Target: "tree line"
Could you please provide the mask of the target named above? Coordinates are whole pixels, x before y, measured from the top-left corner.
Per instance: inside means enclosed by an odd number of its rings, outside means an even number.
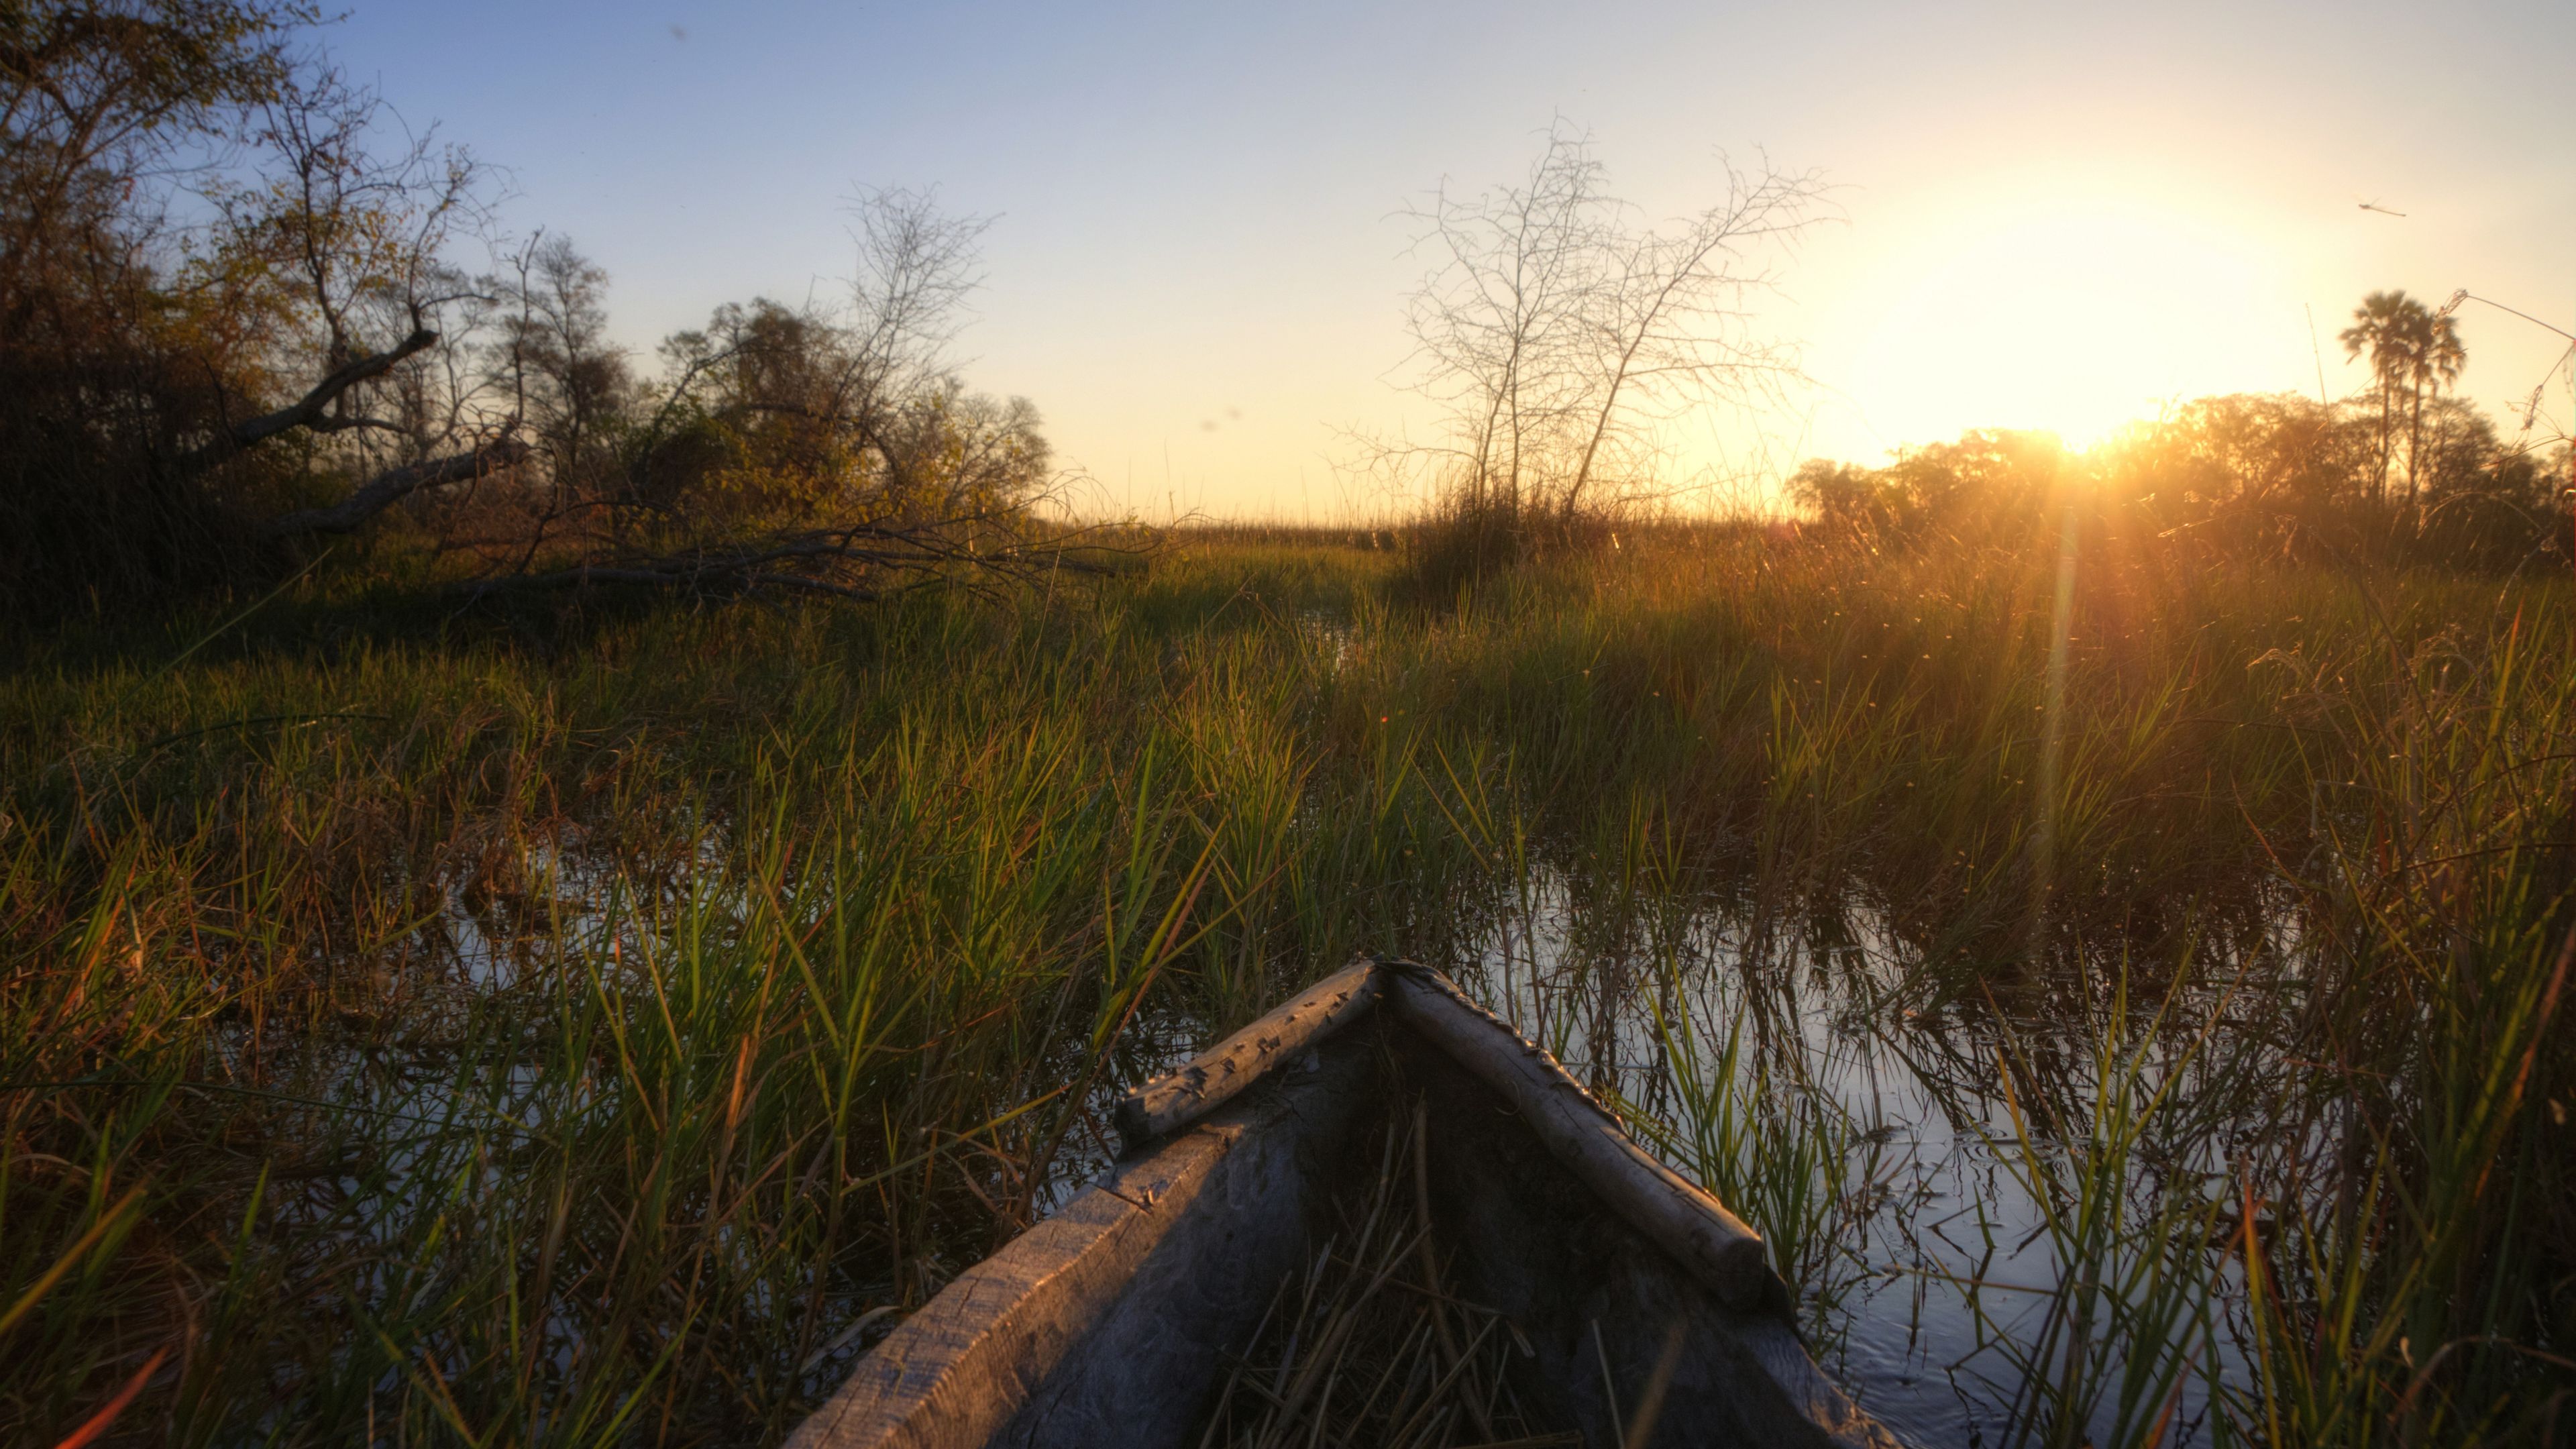
[[[1033,406],[972,391],[956,375],[948,351],[975,283],[983,220],[946,214],[924,192],[869,190],[851,201],[857,275],[846,295],[822,304],[732,303],[640,360],[611,340],[605,273],[559,234],[510,239],[498,224],[496,173],[466,149],[403,129],[380,95],[347,79],[312,42],[318,12],[292,0],[24,0],[0,8],[0,610],[21,618],[117,607],[282,577],[332,540],[359,534],[380,565],[470,592],[610,584],[872,596],[925,578],[1091,567],[1091,555],[1032,549],[1031,506],[1061,484]]]
[[[2450,308],[2432,309],[2401,291],[2371,292],[2340,336],[2348,354],[2371,365],[2369,390],[2336,402],[2291,393],[2208,396],[2129,427],[2087,451],[2068,450],[2052,433],[1989,430],[1902,452],[1883,467],[1811,460],[1790,479],[1788,492],[1822,533],[1878,548],[1917,548],[1939,541],[1986,545],[2053,536],[2046,527],[2070,504],[2137,541],[2185,554],[2330,564],[2422,564],[2505,571],[2569,557],[2570,456],[2564,439],[2538,439],[2528,424],[2508,436],[2480,408],[2447,392],[2467,360]]]
[[[1035,507],[1064,488],[1033,405],[974,392],[951,361],[986,224],[909,190],[866,191],[850,201],[857,276],[827,304],[731,303],[639,359],[612,340],[605,273],[562,235],[508,236],[494,171],[465,149],[411,130],[311,42],[321,16],[299,0],[22,0],[0,7],[0,612],[21,619],[117,608],[283,578],[332,545],[367,552],[376,571],[463,593],[615,586],[870,597],[932,579],[988,580],[1099,566],[1102,537],[1036,525]],[[1436,405],[1437,435],[1356,440],[1361,467],[1434,480],[1446,578],[1604,535],[1603,522],[1666,498],[1667,425],[1696,409],[1768,405],[1799,379],[1794,351],[1758,332],[1750,306],[1773,282],[1762,258],[1831,212],[1816,173],[1729,166],[1710,206],[1656,225],[1614,195],[1585,135],[1558,124],[1522,179],[1477,194],[1438,189],[1410,212],[1425,270],[1405,313],[1414,352],[1400,375]],[[2467,359],[2451,311],[2387,291],[2366,298],[2341,340],[2373,369],[2369,391],[2334,404],[2290,395],[2202,399],[2079,456],[2040,436],[1980,432],[1872,467],[1810,462],[1790,485],[1819,528],[1889,548],[2026,526],[2078,474],[2100,504],[2177,545],[2282,556],[2436,561],[2501,569],[2565,548],[2563,465],[2449,394]]]

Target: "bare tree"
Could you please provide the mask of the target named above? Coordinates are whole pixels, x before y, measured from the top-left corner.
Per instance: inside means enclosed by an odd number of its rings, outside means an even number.
[[[1524,180],[1471,197],[1454,196],[1444,182],[1424,206],[1407,213],[1420,224],[1415,249],[1431,253],[1432,265],[1407,305],[1407,328],[1416,345],[1412,386],[1450,410],[1449,439],[1437,449],[1457,471],[1471,507],[1524,514],[1550,458],[1564,453],[1571,425],[1583,410],[1582,356],[1588,344],[1602,255],[1611,242],[1604,169],[1589,153],[1588,142],[1559,126]]]
[[[1693,406],[1771,402],[1798,375],[1794,352],[1757,334],[1749,303],[1775,280],[1756,254],[1792,239],[1824,213],[1827,191],[1818,173],[1726,166],[1724,195],[1700,211],[1651,226],[1612,193],[1587,135],[1559,123],[1521,181],[1467,196],[1443,187],[1407,215],[1417,223],[1416,247],[1431,263],[1407,306],[1409,386],[1442,406],[1445,436],[1427,447],[1379,448],[1373,462],[1430,465],[1458,508],[1517,538],[1538,527],[1572,528],[1586,513],[1633,500],[1656,487],[1662,426]]]
[[[220,219],[214,241],[181,270],[181,280],[199,287],[247,286],[272,294],[245,312],[267,328],[265,366],[246,375],[254,383],[299,366],[315,378],[292,403],[243,415],[243,399],[218,379],[215,424],[176,463],[183,476],[210,472],[275,439],[300,431],[340,443],[332,457],[350,480],[343,495],[330,503],[274,514],[259,525],[272,538],[351,532],[410,496],[513,467],[527,455],[513,412],[494,416],[456,366],[465,351],[450,314],[470,330],[487,300],[447,258],[461,231],[478,231],[489,216],[491,177],[468,153],[424,132],[383,143],[396,124],[379,96],[326,69],[291,73],[251,114],[245,137],[265,163],[245,180],[213,180],[204,188]]]

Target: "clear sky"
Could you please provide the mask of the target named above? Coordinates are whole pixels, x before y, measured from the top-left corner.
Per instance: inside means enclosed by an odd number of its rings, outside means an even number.
[[[975,386],[1035,399],[1064,460],[1091,470],[1107,505],[1320,519],[1367,501],[1336,479],[1337,428],[1420,419],[1387,377],[1405,354],[1400,301],[1417,272],[1397,210],[1442,178],[1474,188],[1520,174],[1554,116],[1589,127],[1620,191],[1657,215],[1713,200],[1719,149],[1830,174],[1843,217],[1802,244],[1765,324],[1801,345],[1817,390],[1755,437],[1711,421],[1695,455],[1757,467],[1819,454],[1863,461],[1977,426],[2050,426],[2078,444],[2165,401],[2221,391],[2317,388],[2308,308],[2332,392],[2361,384],[2333,339],[2364,290],[2399,286],[2437,303],[2461,286],[2576,330],[2576,132],[2566,102],[2576,4],[1886,4],[1553,3],[1041,5],[359,0],[327,41],[350,71],[514,174],[510,225],[564,231],[611,272],[620,334],[640,351],[726,300],[827,295],[853,269],[843,204],[854,184],[934,185],[955,211],[994,214],[978,321],[960,346]],[[2471,304],[2463,393],[2494,409],[2530,392],[2564,343],[2528,323]]]

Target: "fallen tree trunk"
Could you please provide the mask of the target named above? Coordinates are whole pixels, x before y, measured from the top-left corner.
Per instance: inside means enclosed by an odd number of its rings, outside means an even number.
[[[181,457],[179,464],[182,473],[198,472],[298,426],[324,432],[374,426],[397,432],[401,429],[369,419],[334,419],[326,411],[355,385],[380,376],[408,358],[438,344],[440,333],[418,326],[403,342],[385,351],[358,358],[332,371],[296,402],[284,408],[230,426],[211,441]]]
[[[766,590],[804,592],[868,603],[944,581],[972,589],[998,583],[1034,584],[1059,573],[1090,577],[1113,574],[1118,559],[1139,557],[1149,549],[1098,539],[1088,531],[1042,543],[1007,541],[1000,547],[980,547],[976,531],[998,522],[991,514],[907,524],[857,524],[772,537],[731,547],[685,549],[667,553],[619,552],[540,571],[513,570],[449,585],[443,592],[472,600],[500,593],[624,586],[674,588],[708,595],[743,596]]]
[[[375,476],[338,503],[325,508],[300,510],[268,521],[261,529],[269,537],[351,533],[392,505],[421,490],[465,481],[518,464],[528,456],[529,447],[516,439],[505,438],[466,452],[395,467]]]

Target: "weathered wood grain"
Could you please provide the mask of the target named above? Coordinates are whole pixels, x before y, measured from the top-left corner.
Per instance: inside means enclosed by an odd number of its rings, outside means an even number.
[[[1220,1352],[1239,1343],[1283,1277],[1310,1251],[1306,1220],[1322,1191],[1314,1144],[1347,1139],[1353,1114],[1375,1100],[1370,1055],[1351,1050],[1311,1071],[1284,1073],[1280,1089],[1229,1106],[1110,1171],[1058,1211],[958,1277],[857,1362],[840,1389],[790,1436],[785,1449],[1078,1449],[1082,1446],[1166,1446],[1191,1442],[1221,1374]]]
[[[1381,988],[1377,966],[1363,960],[1327,978],[1192,1059],[1189,1063],[1121,1099],[1112,1110],[1113,1121],[1131,1152],[1214,1111],[1277,1065],[1298,1059],[1333,1032],[1365,1014],[1378,999]]]

